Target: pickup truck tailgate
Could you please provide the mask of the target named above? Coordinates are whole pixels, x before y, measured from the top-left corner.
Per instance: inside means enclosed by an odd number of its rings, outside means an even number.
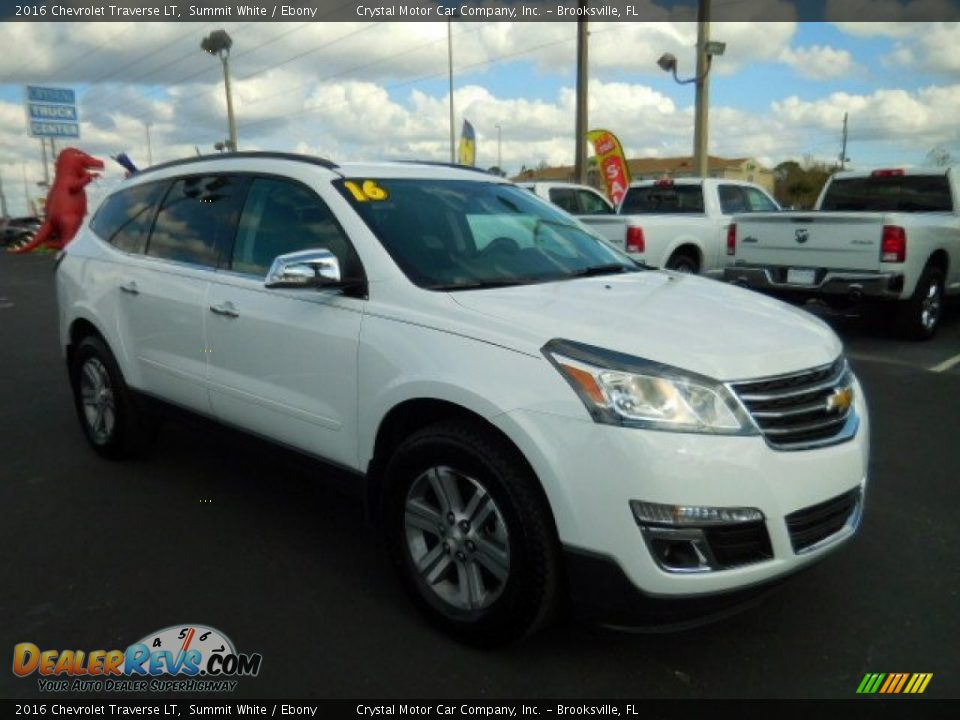
[[[735,264],[741,264],[836,269],[880,270],[880,246],[885,219],[881,213],[836,213],[767,213],[736,216],[734,220],[737,226]]]

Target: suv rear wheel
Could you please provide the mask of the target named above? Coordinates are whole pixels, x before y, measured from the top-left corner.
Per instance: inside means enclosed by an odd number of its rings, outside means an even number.
[[[402,442],[388,462],[385,528],[387,544],[405,587],[428,618],[447,632],[468,643],[480,646],[493,646],[519,639],[537,629],[550,617],[556,605],[559,565],[558,545],[549,509],[529,468],[512,445],[481,425],[469,422],[452,422],[434,425],[418,431]]]
[[[144,449],[156,431],[156,421],[141,414],[136,407],[113,355],[102,340],[95,336],[88,336],[81,340],[73,354],[70,370],[70,376],[77,413],[86,437],[93,449],[102,456],[113,459],[135,455]]]

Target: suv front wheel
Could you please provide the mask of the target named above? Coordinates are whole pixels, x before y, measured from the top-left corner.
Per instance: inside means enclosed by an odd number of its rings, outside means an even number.
[[[449,633],[475,646],[493,646],[521,638],[545,623],[555,607],[559,582],[558,543],[549,510],[531,471],[513,446],[491,431],[471,422],[452,422],[430,426],[411,435],[396,449],[386,468],[387,484],[385,527],[388,546],[406,589],[429,619]]]

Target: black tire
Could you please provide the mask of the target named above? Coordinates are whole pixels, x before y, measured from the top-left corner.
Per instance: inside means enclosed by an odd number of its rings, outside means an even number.
[[[429,620],[454,637],[477,647],[492,647],[518,640],[534,632],[553,617],[559,602],[560,572],[559,545],[550,509],[535,477],[517,450],[502,437],[474,422],[453,421],[426,427],[401,442],[385,468],[384,529],[387,546],[406,590]],[[462,511],[450,519],[434,483],[454,483]],[[486,594],[463,591],[475,573],[476,583]],[[470,513],[471,501],[486,511]],[[408,514],[411,503],[424,511]],[[418,559],[430,572],[417,570]],[[412,526],[407,520],[415,516],[419,519]]]
[[[81,340],[73,353],[70,369],[70,377],[78,418],[88,442],[97,453],[106,458],[117,459],[132,457],[141,454],[156,436],[157,420],[140,411],[133,399],[112,353],[99,337],[91,335]]]
[[[914,292],[910,299],[900,304],[897,315],[897,323],[900,333],[906,338],[920,341],[929,340],[935,335],[943,313],[944,297],[944,273],[939,267],[927,266],[918,281]]]
[[[687,251],[676,251],[668,260],[666,264],[666,269],[682,273],[699,274],[699,263],[696,256]]]

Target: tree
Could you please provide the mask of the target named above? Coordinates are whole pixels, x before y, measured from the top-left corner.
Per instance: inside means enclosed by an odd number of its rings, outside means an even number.
[[[927,164],[939,167],[943,167],[952,164],[954,160],[951,153],[942,146],[936,146],[928,152],[926,159]]]
[[[782,162],[774,168],[775,186],[774,195],[783,206],[801,209],[811,209],[828,179],[838,169],[816,160],[809,156],[805,156],[803,164],[791,160]]]

